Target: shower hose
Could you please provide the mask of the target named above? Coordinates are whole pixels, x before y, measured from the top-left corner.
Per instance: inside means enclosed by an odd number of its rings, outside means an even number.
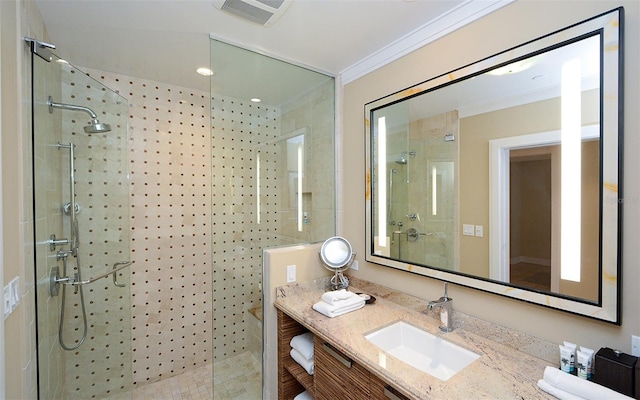
[[[64,341],[63,334],[66,297],[66,290],[67,284],[62,285],[62,296],[61,307],[58,336],[60,345],[64,350],[69,351],[79,348],[83,343],[87,335],[87,321],[83,291],[83,285],[78,285],[77,287],[79,291],[81,305],[83,324],[83,333],[82,337],[75,346],[67,346]],[[76,281],[82,282],[79,256],[76,251],[76,260],[77,266]],[[66,270],[67,268],[67,257],[63,257],[63,276],[67,276]]]

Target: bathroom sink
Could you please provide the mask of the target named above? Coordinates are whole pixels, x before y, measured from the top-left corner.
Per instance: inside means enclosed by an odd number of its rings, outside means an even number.
[[[437,378],[445,381],[480,357],[479,355],[404,322],[400,321],[366,335],[365,338],[389,354],[414,367]]]

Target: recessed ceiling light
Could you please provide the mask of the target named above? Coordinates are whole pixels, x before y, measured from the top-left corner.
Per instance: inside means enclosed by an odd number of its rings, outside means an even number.
[[[251,101],[257,103],[261,102],[262,100],[258,98],[252,98]]]
[[[512,63],[499,68],[493,69],[486,74],[497,76],[507,75],[511,74],[515,74],[523,71],[528,69],[535,64],[536,60],[531,58]]]
[[[197,68],[196,72],[201,75],[206,76],[210,76],[214,75],[214,73],[211,69],[204,67],[199,67],[201,68]]]

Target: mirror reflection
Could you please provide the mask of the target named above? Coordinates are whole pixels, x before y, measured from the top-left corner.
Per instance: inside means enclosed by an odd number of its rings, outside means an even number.
[[[616,290],[603,293],[603,270],[609,270],[616,277],[619,262],[617,229],[618,215],[617,206],[619,172],[617,143],[620,132],[617,123],[618,37],[603,33],[617,25],[607,23],[618,15],[605,15],[529,43],[368,104],[365,111],[368,122],[370,193],[367,227],[369,238],[367,253],[369,261],[454,281],[457,275],[485,280],[528,291],[572,299],[601,308],[601,304],[616,300],[609,297]],[[502,287],[490,287],[490,291],[502,293]],[[615,38],[615,49],[606,43]]]

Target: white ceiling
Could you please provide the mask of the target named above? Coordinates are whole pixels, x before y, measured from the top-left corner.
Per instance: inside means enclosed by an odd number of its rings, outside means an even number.
[[[362,75],[375,67],[417,47],[508,3],[513,0],[294,0],[286,12],[270,27],[261,26],[228,14],[214,7],[212,2],[207,0],[36,0],[57,55],[77,66],[93,68],[173,84],[209,92],[209,78],[195,74],[195,69],[200,66],[209,66],[209,40],[210,36],[250,49],[333,75],[337,75],[351,69]],[[416,32],[422,33],[418,40],[406,41],[408,37],[415,37]]]

